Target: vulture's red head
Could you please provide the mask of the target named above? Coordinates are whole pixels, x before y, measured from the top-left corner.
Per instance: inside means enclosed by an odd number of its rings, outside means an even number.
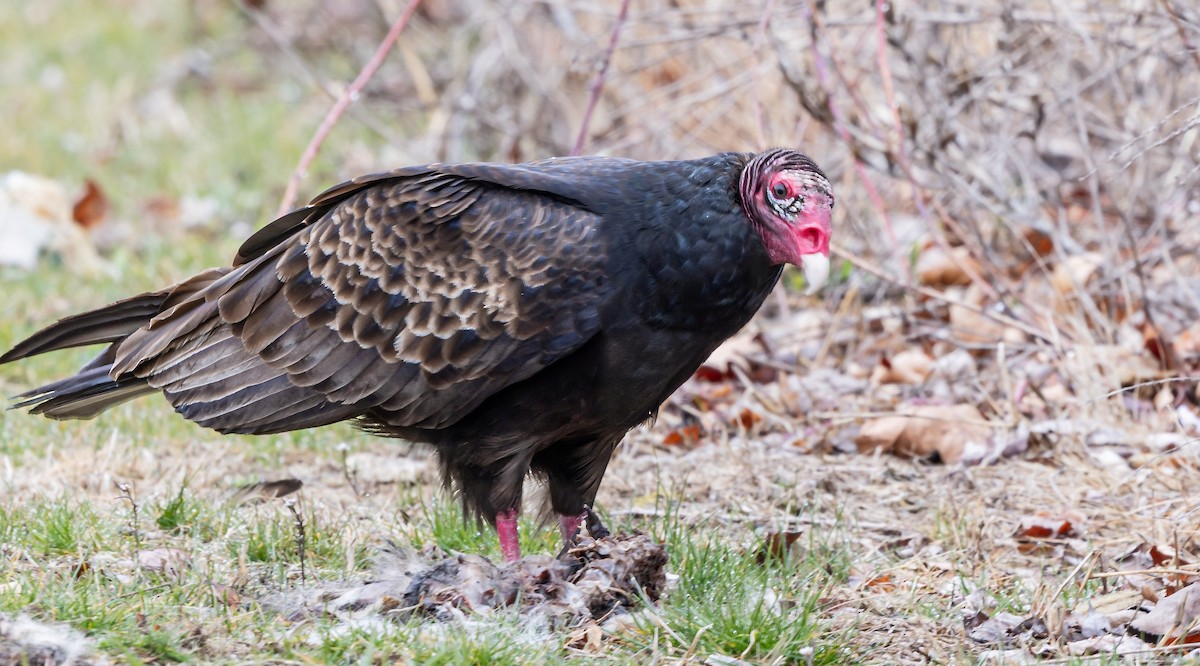
[[[811,159],[800,153],[783,148],[762,153],[751,159],[741,175],[740,190],[744,211],[760,235],[765,250],[773,264],[791,263],[802,268],[809,286],[810,293],[820,288],[828,278],[832,210],[834,201],[830,183]]]

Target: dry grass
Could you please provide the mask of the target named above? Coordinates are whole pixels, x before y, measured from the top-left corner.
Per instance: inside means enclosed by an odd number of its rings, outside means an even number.
[[[802,607],[815,615],[771,627],[778,644],[764,649],[734,621],[726,635],[691,623],[686,586],[647,624],[590,648],[567,633],[529,640],[495,617],[498,632],[455,639],[407,625],[382,638],[224,603],[211,593],[214,582],[252,599],[300,585],[290,515],[278,501],[246,508],[226,501],[241,483],[289,477],[302,478],[313,573],[320,582],[365,576],[382,539],[487,549],[489,541],[448,519],[425,454],[335,428],[281,438],[222,438],[178,421],[159,401],[142,400],[92,424],[50,424],[15,412],[0,415],[0,610],[71,623],[117,659],[499,661],[701,662],[716,653],[764,664],[819,660],[894,663],[1120,659],[1151,662],[1172,650],[1170,640],[1110,627],[1114,642],[1086,657],[1080,628],[1089,607],[1131,589],[1153,601],[1195,580],[1197,522],[1190,480],[1199,465],[1195,378],[1200,357],[1200,270],[1200,14],[1179,0],[883,4],[768,0],[762,3],[632,2],[588,132],[586,151],[661,159],[792,144],[814,155],[837,185],[838,279],[818,301],[784,289],[753,325],[766,345],[741,337],[719,381],[689,381],[653,424],[634,431],[619,451],[600,495],[602,506],[619,525],[656,529],[681,553],[697,552],[681,534],[708,536],[737,563],[709,571],[756,576],[750,559],[770,533],[794,535],[793,561],[763,578],[782,608]],[[114,204],[110,222],[95,233],[114,268],[111,276],[81,283],[51,257],[36,274],[0,273],[14,317],[0,325],[0,347],[63,314],[176,278],[231,255],[241,235],[270,215],[305,142],[340,88],[371,55],[403,1],[266,3],[266,14],[198,0],[186,11],[130,0],[65,17],[50,3],[29,6],[0,36],[22,48],[0,68],[0,87],[24,90],[0,145],[0,167],[35,170],[73,185],[86,176],[98,178]],[[621,2],[426,0],[392,54],[323,147],[301,193],[358,173],[424,161],[523,160],[570,152]],[[860,445],[862,434],[899,410],[929,404],[973,406],[989,435],[958,464],[902,458]],[[134,550],[182,548],[192,565],[180,580],[136,567]],[[67,370],[76,357],[3,369],[0,386],[7,394]],[[190,229],[153,201],[217,201],[216,221]],[[131,595],[145,606],[105,625],[85,602]],[[155,527],[175,496],[188,499],[187,531]],[[116,482],[132,483],[142,526],[130,531],[130,502],[114,498]],[[1041,621],[986,635],[980,617]],[[80,560],[102,574],[74,583]],[[674,570],[704,574],[676,556]],[[1123,645],[1140,652],[1104,658]]]

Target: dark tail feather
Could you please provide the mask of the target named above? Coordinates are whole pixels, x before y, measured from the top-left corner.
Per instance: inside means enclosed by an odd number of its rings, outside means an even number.
[[[90,419],[107,409],[128,400],[158,391],[141,379],[114,381],[108,375],[108,365],[81,372],[69,378],[40,387],[16,396],[20,401],[11,408],[30,407],[31,413],[40,414],[53,419]]]
[[[161,312],[195,295],[229,272],[228,268],[208,270],[169,288],[128,298],[98,309],[65,318],[31,336],[0,356],[1,364],[56,350],[105,343],[110,344],[102,353],[72,376],[17,395],[14,409],[27,407],[34,413],[57,419],[88,419],[117,404],[142,395],[157,392],[145,379],[129,376],[113,379],[112,374],[117,348],[129,335],[146,326]]]
[[[145,324],[158,313],[169,294],[168,290],[144,294],[113,303],[105,307],[65,318],[45,328],[19,343],[0,357],[1,364],[52,351],[81,346],[118,341]]]
[[[138,396],[154,392],[142,379],[133,378],[115,381],[109,375],[115,357],[116,345],[136,329],[144,325],[157,314],[169,295],[169,290],[132,297],[99,309],[65,318],[31,336],[0,357],[1,364],[56,350],[102,343],[110,343],[108,348],[74,375],[19,394],[11,408],[29,408],[32,413],[56,419],[90,419],[110,407]]]
[[[65,318],[39,331],[0,356],[1,364],[52,351],[81,346],[120,341],[147,323],[162,311],[199,292],[230,272],[230,268],[217,268],[204,271],[172,287],[127,298],[98,309]]]
[[[106,409],[127,400],[156,391],[142,379],[114,380],[109,375],[115,355],[116,344],[111,344],[108,348],[73,376],[38,387],[14,396],[17,401],[10,409],[30,408],[31,413],[44,415],[56,419],[91,419]]]

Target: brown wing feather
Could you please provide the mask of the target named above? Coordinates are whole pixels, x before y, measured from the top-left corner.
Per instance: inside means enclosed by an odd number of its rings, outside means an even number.
[[[366,178],[330,190],[305,209],[281,218],[254,235],[238,253],[238,267],[185,302],[174,303],[118,347],[113,376],[136,376],[161,389],[183,415],[225,432],[270,432],[336,421],[377,409],[398,425],[441,427],[457,420],[498,389],[527,377],[581,345],[598,330],[600,305],[607,292],[604,270],[606,257],[597,217],[554,192],[538,192],[535,174],[516,166],[519,191],[484,178],[504,169],[492,166],[470,178],[425,167]]]

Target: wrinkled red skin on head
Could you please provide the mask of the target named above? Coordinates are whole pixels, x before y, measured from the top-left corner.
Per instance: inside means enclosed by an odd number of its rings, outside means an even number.
[[[743,206],[759,233],[769,258],[774,264],[791,263],[800,267],[804,255],[816,254],[829,255],[833,198],[828,180],[811,164],[774,163],[767,161],[761,164],[750,163],[742,179]],[[797,211],[780,213],[773,205],[768,193],[779,182],[788,187],[783,199],[797,195],[803,200]]]

